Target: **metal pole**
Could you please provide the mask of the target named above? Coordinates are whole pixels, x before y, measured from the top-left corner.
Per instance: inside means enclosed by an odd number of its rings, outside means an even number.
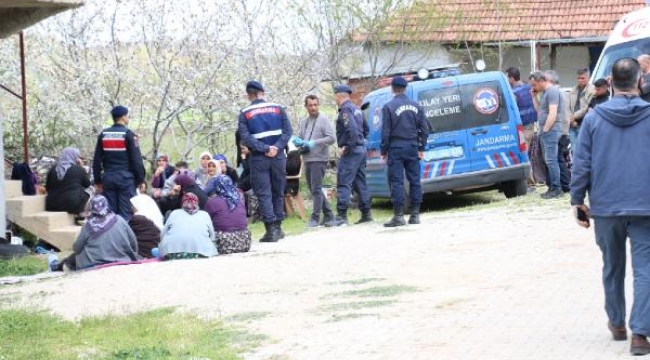
[[[27,108],[27,91],[26,87],[25,64],[24,35],[22,30],[19,34],[20,52],[21,72],[22,94],[22,101],[23,123],[23,139],[24,159],[25,163],[29,163],[28,138],[28,131]]]

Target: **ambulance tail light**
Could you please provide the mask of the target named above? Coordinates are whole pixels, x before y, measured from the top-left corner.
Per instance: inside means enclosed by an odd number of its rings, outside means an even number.
[[[517,131],[518,135],[519,147],[520,152],[524,153],[528,151],[527,146],[525,139],[524,127],[522,124],[518,124],[520,125],[517,125]]]

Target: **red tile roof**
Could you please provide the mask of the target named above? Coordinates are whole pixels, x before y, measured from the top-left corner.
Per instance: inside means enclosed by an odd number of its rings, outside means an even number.
[[[379,37],[383,41],[430,41],[453,42],[463,41],[472,42],[565,39],[600,37],[606,37],[612,29],[613,25],[622,15],[645,6],[645,0],[419,0],[408,9],[395,16]],[[355,39],[360,40],[365,36],[357,32]]]

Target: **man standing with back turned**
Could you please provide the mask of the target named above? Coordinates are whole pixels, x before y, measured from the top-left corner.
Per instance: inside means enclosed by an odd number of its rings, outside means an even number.
[[[248,107],[241,110],[238,121],[238,129],[242,143],[250,149],[251,153],[249,161],[252,189],[258,198],[261,215],[266,231],[259,242],[275,242],[284,237],[281,227],[281,223],[284,219],[284,193],[286,181],[286,155],[284,150],[291,136],[292,130],[290,122],[283,107],[277,104],[264,101],[264,87],[260,82],[253,80],[246,83],[246,94],[251,103]]]
[[[410,187],[409,193],[411,200],[411,214],[409,218],[409,224],[420,224],[419,213],[422,197],[422,190],[420,180],[420,170],[419,161],[423,156],[424,147],[427,141],[429,127],[423,110],[420,105],[408,98],[405,93],[408,84],[404,78],[399,76],[392,79],[391,88],[396,97],[382,107],[382,128],[381,151],[382,160],[387,161],[388,165],[388,175],[394,214],[393,218],[383,226],[387,227],[394,227],[406,225],[403,217],[404,195],[404,179],[405,173]]]
[[[629,324],[633,335],[630,350],[633,355],[650,355],[650,345],[646,337],[650,335],[650,189],[645,182],[650,176],[650,149],[647,145],[647,140],[650,136],[650,105],[639,97],[638,83],[640,76],[640,66],[634,58],[624,58],[616,61],[612,68],[612,83],[615,95],[611,100],[599,105],[587,115],[582,125],[577,146],[574,150],[575,155],[571,186],[571,200],[576,216],[579,210],[591,215],[594,220],[596,242],[601,249],[603,262],[602,279],[605,292],[605,309],[609,320],[608,326],[614,340],[627,340],[627,333],[625,325],[626,311],[624,283],[626,267],[626,239],[630,237],[633,275],[633,293],[634,297]],[[588,219],[584,218],[576,220],[581,227],[589,227]],[[590,208],[583,202],[588,191]]]
[[[116,106],[110,111],[114,122],[112,127],[104,129],[97,139],[93,163],[93,171],[96,190],[105,196],[111,209],[127,221],[131,218],[131,206],[130,199],[136,195],[136,189],[139,185],[144,183],[145,171],[137,137],[127,126],[129,122],[128,109],[123,106]]]

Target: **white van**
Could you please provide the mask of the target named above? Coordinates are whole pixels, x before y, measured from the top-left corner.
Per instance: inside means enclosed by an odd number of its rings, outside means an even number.
[[[607,78],[610,74],[613,63],[620,58],[629,57],[636,58],[642,54],[650,54],[650,6],[627,14],[618,21],[608,40],[592,73],[591,83],[600,78]]]

